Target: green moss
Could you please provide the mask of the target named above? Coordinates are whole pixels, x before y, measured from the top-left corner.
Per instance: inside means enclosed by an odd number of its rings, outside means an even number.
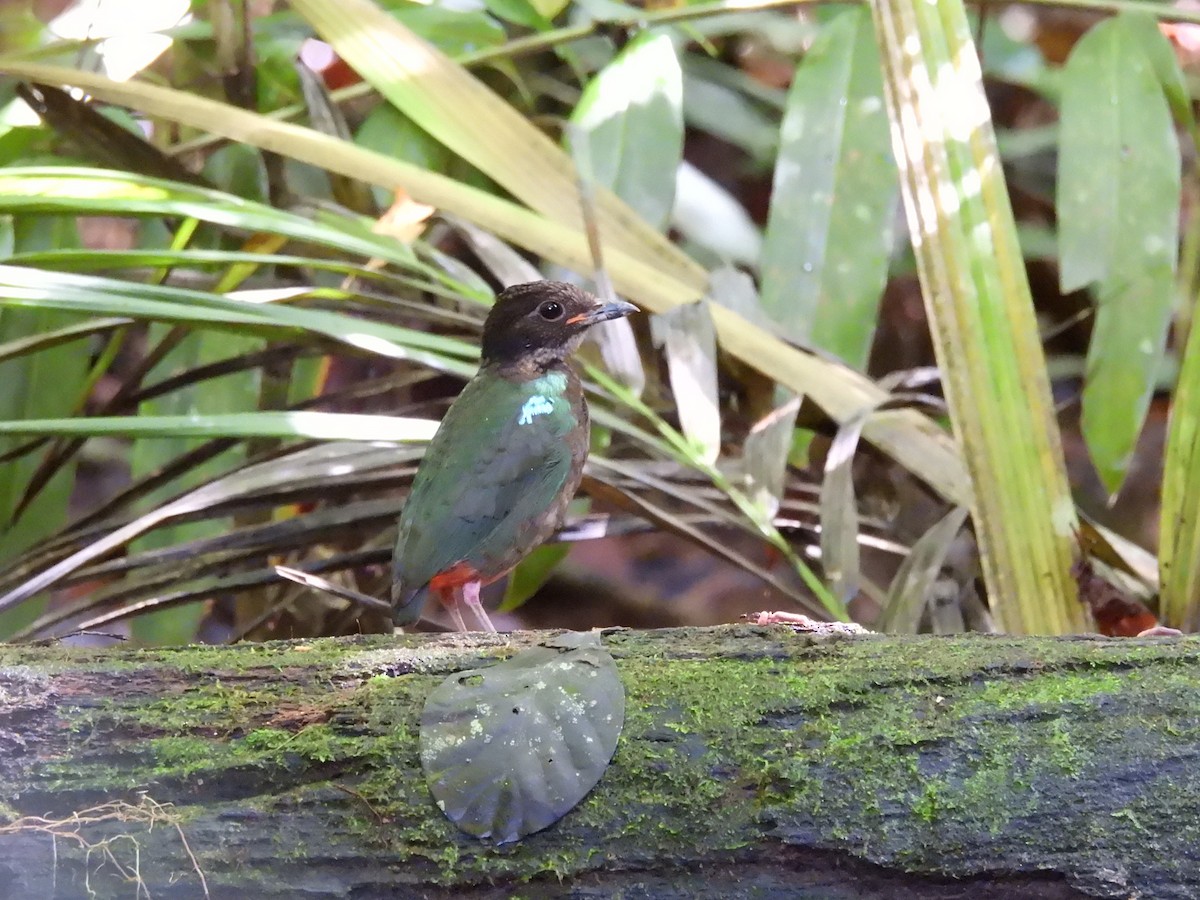
[[[1090,700],[1100,693],[1111,693],[1121,689],[1123,682],[1118,675],[1108,671],[1090,672],[1046,675],[1023,683],[1010,680],[985,685],[977,697],[977,703],[997,709],[1010,709],[1023,708],[1032,704],[1055,706],[1072,703],[1080,703]]]

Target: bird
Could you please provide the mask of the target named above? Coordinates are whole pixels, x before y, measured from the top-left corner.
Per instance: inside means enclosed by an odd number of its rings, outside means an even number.
[[[400,515],[391,593],[393,623],[401,626],[417,621],[431,592],[443,604],[460,631],[468,631],[459,606],[465,603],[484,630],[496,632],[479,599],[481,587],[503,577],[522,559],[556,531],[580,483],[589,445],[589,418],[580,378],[567,362],[591,326],[639,311],[635,305],[621,301],[604,302],[572,284],[554,281],[538,281],[510,286],[499,293],[483,325],[480,368],[449,408],[425,452]]]

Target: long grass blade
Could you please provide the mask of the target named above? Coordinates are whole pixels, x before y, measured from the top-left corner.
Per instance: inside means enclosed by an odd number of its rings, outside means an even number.
[[[1065,633],[1083,631],[1087,622],[1071,575],[1075,518],[1041,345],[969,24],[961,0],[873,0],[872,9],[884,65],[884,77],[894,150],[901,170],[901,187],[929,319],[954,427],[973,479],[972,511],[990,603],[1004,629],[1013,633]]]

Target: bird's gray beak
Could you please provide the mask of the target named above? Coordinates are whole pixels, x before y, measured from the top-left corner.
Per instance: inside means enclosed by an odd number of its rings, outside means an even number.
[[[573,316],[565,322],[569,325],[577,325],[590,326],[601,322],[623,317],[639,311],[638,307],[630,303],[621,301],[616,301],[599,306],[590,312]]]

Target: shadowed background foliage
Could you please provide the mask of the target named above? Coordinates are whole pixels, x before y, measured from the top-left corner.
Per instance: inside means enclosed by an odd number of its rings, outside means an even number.
[[[156,22],[109,2],[6,4],[0,26],[0,637],[115,634],[149,644],[387,631],[381,613],[277,577],[279,563],[384,598],[396,516],[435,421],[476,366],[479,323],[499,286],[546,276],[589,284],[597,271],[587,232],[598,235],[604,274],[649,315],[605,326],[582,360],[595,422],[587,477],[559,541],[534,552],[494,594],[510,627],[713,623],[767,607],[903,632],[1136,633],[1159,622],[1191,630],[1200,611],[1200,464],[1195,463],[1200,356],[1191,326],[1200,262],[1193,106],[1200,15],[1158,3],[1076,3],[1072,9],[875,0],[867,5],[764,2],[632,5],[606,0],[498,0],[469,4],[331,0],[163,3]]]

